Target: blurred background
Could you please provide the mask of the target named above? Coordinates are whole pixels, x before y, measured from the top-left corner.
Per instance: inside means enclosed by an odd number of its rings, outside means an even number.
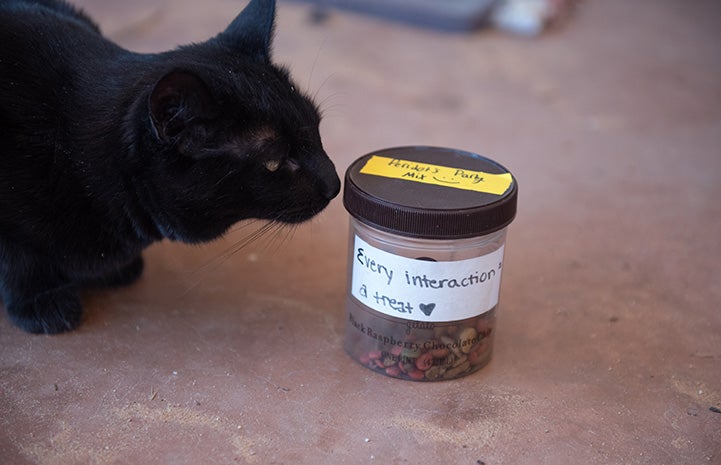
[[[299,88],[314,96],[324,113],[320,134],[341,175],[354,159],[375,149],[404,145],[447,146],[480,153],[509,167],[520,185],[518,216],[509,231],[494,358],[481,372],[453,382],[419,384],[384,378],[352,362],[342,351],[348,219],[340,198],[310,223],[226,254],[258,225],[240,225],[224,239],[201,247],[165,242],[148,249],[143,280],[127,289],[86,293],[86,322],[77,332],[55,337],[30,336],[0,321],[0,462],[11,464],[210,463],[304,464],[330,463],[577,464],[721,464],[721,20],[721,3],[714,0],[598,0],[539,2],[373,1],[279,1],[273,59],[289,68]],[[223,30],[246,3],[238,0],[123,0],[76,0],[111,39],[134,51],[155,52],[206,39]]]

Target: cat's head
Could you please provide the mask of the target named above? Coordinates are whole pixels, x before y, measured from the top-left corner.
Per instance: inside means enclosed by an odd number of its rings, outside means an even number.
[[[270,58],[275,2],[271,0],[252,0],[224,32],[204,43],[183,47],[165,55],[166,68],[155,83],[147,99],[144,143],[152,147],[153,157],[145,161],[143,186],[153,216],[162,233],[171,239],[195,242],[212,239],[222,234],[233,224],[243,219],[254,218],[287,223],[298,223],[309,219],[321,211],[339,193],[340,181],[333,164],[324,151],[319,133],[320,116],[317,107],[292,83],[286,70],[273,64]]]

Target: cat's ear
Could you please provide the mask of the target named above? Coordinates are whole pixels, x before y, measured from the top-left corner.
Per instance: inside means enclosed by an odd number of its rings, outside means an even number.
[[[215,101],[202,80],[194,74],[179,69],[168,73],[157,82],[148,100],[148,109],[152,126],[157,137],[161,140],[167,142],[174,140],[191,122],[201,119],[209,119],[217,115],[217,106]]]
[[[274,26],[275,10],[275,0],[251,0],[249,3],[219,37],[219,39],[229,45],[255,57],[269,59]]]

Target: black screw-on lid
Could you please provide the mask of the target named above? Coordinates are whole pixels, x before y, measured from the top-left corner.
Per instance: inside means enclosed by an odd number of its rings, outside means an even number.
[[[473,153],[447,148],[415,146],[385,149],[365,155],[354,162],[346,171],[344,193],[344,204],[349,213],[364,223],[381,230],[409,237],[432,239],[455,239],[485,235],[501,229],[510,224],[515,217],[518,191],[517,182],[506,168],[492,160]]]

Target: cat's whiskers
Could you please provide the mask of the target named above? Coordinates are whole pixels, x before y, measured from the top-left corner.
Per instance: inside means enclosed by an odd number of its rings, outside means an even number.
[[[298,226],[297,224],[288,224],[279,222],[275,222],[277,226],[273,231],[265,248],[267,250],[275,251],[281,249],[293,236]]]
[[[330,79],[336,76],[337,73],[331,73],[323,80],[316,91],[312,93],[311,100],[315,102],[317,101],[318,96],[323,88]],[[310,90],[309,93],[310,95]]]
[[[184,296],[203,282],[204,278],[210,273],[216,270],[241,250],[273,230],[278,228],[277,222],[271,221],[264,224],[246,236],[236,241],[229,247],[195,270],[191,272],[191,276],[197,277],[184,291],[180,296]],[[248,225],[244,225],[234,231],[236,232]],[[249,224],[256,224],[259,220],[254,220]]]
[[[233,226],[228,230],[227,235],[231,235],[237,232],[247,228],[250,226],[257,224],[260,220],[254,219],[250,219],[252,220],[247,220],[240,222]]]
[[[332,103],[331,105],[327,105],[327,102],[343,94],[339,93],[341,92],[336,92],[325,97],[322,101],[318,103],[319,111],[322,117],[324,117],[334,110],[346,107],[345,103]]]
[[[233,170],[229,170],[227,173],[220,177],[212,187],[216,187],[221,184],[224,180],[233,174],[234,172]]]
[[[307,88],[307,92],[309,95],[313,78],[314,71],[320,56],[320,54],[324,47],[328,39],[326,35],[321,43],[315,56],[312,64],[308,80]]]
[[[217,268],[216,264],[221,265],[234,255],[244,248],[253,243],[274,229],[274,225],[272,222],[265,222],[261,226],[242,238],[233,242],[231,246],[226,249],[220,254],[211,259],[209,262],[199,268],[196,272],[202,272],[209,268],[213,270]],[[256,224],[260,220],[255,220],[250,224]],[[235,230],[240,232],[240,229]]]
[[[332,73],[325,77],[318,87],[315,91],[311,91],[312,85],[313,75],[321,52],[326,43],[327,39],[326,37],[321,44],[315,57],[312,65],[308,81],[306,93],[310,96],[310,100],[315,103],[321,116],[325,114],[326,110],[324,107],[325,103],[330,99],[338,95],[338,93],[335,93],[323,98],[322,102],[318,102],[318,96],[324,87],[331,78],[335,77],[337,73]]]

